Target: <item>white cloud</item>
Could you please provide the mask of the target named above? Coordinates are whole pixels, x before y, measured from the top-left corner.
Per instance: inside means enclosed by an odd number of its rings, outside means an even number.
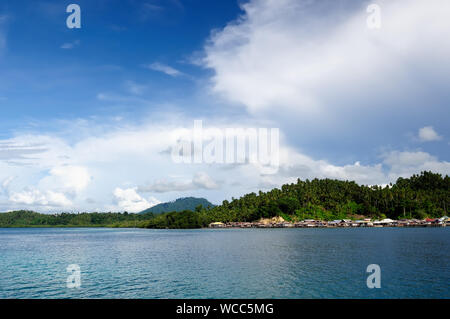
[[[213,34],[205,49],[204,65],[215,72],[212,81],[213,90],[231,101],[244,104],[252,113],[268,108],[277,109],[281,107],[302,112],[335,112],[346,107],[363,107],[381,96],[391,97],[414,96],[415,88],[424,87],[420,76],[415,76],[410,73],[420,70],[430,78],[448,77],[450,66],[448,58],[450,54],[450,43],[442,39],[450,38],[450,21],[447,13],[450,9],[450,2],[446,0],[423,1],[419,0],[401,1],[397,0],[377,1],[381,6],[382,28],[378,30],[368,29],[366,25],[367,14],[364,6],[350,6],[346,17],[338,7],[341,1],[329,1],[321,7],[316,1],[280,0],[253,0],[241,6],[246,14]],[[388,107],[401,107],[402,105],[392,103]],[[382,108],[387,103],[380,103],[377,107]],[[348,105],[350,100],[354,100],[354,105]]]
[[[145,65],[144,67],[149,69],[155,71],[161,72],[165,74],[173,77],[177,77],[183,75],[183,73],[176,69],[168,65],[162,63],[156,62],[153,63],[148,65]]]
[[[40,144],[37,144],[29,141],[13,139],[8,140],[0,141],[0,160],[22,160],[31,155],[44,152],[47,150]]]
[[[39,134],[22,134],[6,140],[0,140],[0,159],[5,161],[23,165],[37,165],[44,169],[50,169],[61,163],[61,156],[69,154],[71,148],[64,140],[58,137],[54,136]]]
[[[362,184],[380,184],[386,182],[387,177],[383,170],[382,164],[378,163],[373,165],[363,165],[359,162],[343,165],[335,165],[326,160],[316,160],[289,147],[283,147],[280,151],[280,163],[279,174],[274,176],[266,175],[262,176],[260,185],[277,185],[278,187],[285,183],[295,182],[298,178],[302,179],[327,178],[356,181]]]
[[[403,151],[405,152],[394,151],[384,155],[384,162],[389,168],[389,179],[397,178],[401,176],[406,177],[419,173],[422,171],[431,171],[440,173],[446,175],[450,175],[450,162],[446,161],[441,161],[428,153],[420,151],[412,152]]]
[[[113,193],[119,209],[122,210],[134,213],[142,211],[146,209],[154,206],[160,203],[160,201],[153,197],[148,200],[142,197],[137,193],[136,188],[127,188],[129,189],[116,188]]]
[[[425,142],[433,141],[437,141],[442,139],[442,137],[438,135],[438,134],[434,129],[432,126],[426,126],[424,127],[419,129],[419,131],[418,136],[420,141]]]
[[[50,169],[50,175],[44,178],[40,181],[40,185],[45,188],[58,188],[62,189],[66,192],[73,193],[79,193],[83,191],[89,184],[92,178],[89,173],[87,168],[80,166],[72,166],[69,165],[65,166],[61,166]]]
[[[201,189],[215,189],[219,188],[218,184],[206,173],[204,172],[200,172],[196,173],[192,181],[193,185]]]
[[[3,190],[7,190],[9,186],[11,183],[15,178],[14,176],[9,176],[8,178],[4,179],[1,185],[1,186]]]
[[[22,179],[17,182],[19,190],[11,190],[11,182],[18,177],[10,177],[4,180],[2,184],[3,192],[8,196],[8,200],[14,207],[41,210],[70,209],[77,209],[72,199],[76,199],[77,195],[83,191],[89,184],[91,177],[86,168],[77,166],[59,166],[51,169],[48,174],[33,184],[36,186],[26,186],[20,190],[20,188],[23,184],[23,171],[21,175]],[[31,176],[25,176],[26,179]]]
[[[50,209],[59,208],[69,208],[74,204],[62,193],[52,191],[48,191],[42,192],[39,190],[33,188],[29,188],[19,192],[12,192],[9,197],[9,199],[12,203],[17,204],[23,205],[31,207],[40,206]]]
[[[288,147],[283,147],[280,151],[280,165],[279,174],[273,175],[261,175],[257,168],[243,167],[237,168],[240,180],[255,181],[259,181],[258,187],[265,189],[269,189],[280,186],[287,183],[294,183],[298,178],[302,179],[327,178],[343,180],[355,181],[360,184],[369,185],[385,185],[395,181],[400,177],[409,177],[414,174],[417,174],[423,171],[432,171],[446,175],[450,175],[450,162],[442,161],[426,152],[416,151],[411,152],[403,151],[392,151],[382,155],[380,162],[372,165],[364,165],[359,162],[343,165],[336,165],[325,160],[316,160],[293,149]]]

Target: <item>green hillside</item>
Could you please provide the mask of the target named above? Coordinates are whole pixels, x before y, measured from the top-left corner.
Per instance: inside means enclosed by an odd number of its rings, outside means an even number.
[[[180,198],[174,201],[170,202],[162,203],[140,212],[140,214],[144,214],[149,213],[158,214],[170,212],[179,212],[187,210],[194,211],[197,207],[201,205],[204,209],[216,207],[205,198],[186,197],[184,198]]]

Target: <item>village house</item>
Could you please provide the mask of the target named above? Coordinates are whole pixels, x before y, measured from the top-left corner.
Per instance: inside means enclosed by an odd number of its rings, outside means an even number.
[[[226,225],[221,222],[214,222],[209,224],[209,228],[224,228],[225,226]]]
[[[386,226],[391,226],[397,223],[397,222],[391,219],[387,218],[386,218],[380,221],[380,223],[381,225]]]
[[[219,222],[213,222],[209,224],[209,228],[295,228],[319,228],[352,227],[428,227],[444,227],[450,224],[450,219],[447,215],[440,218],[427,218],[423,220],[411,219],[391,220],[393,219],[388,218],[373,221],[369,218],[354,221],[349,219],[326,221],[310,219],[307,219],[303,221],[289,222],[281,218],[263,219],[253,222],[229,222],[225,223]]]

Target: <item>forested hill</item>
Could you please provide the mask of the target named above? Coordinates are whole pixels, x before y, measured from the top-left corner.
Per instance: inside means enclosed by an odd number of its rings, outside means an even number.
[[[225,200],[221,205],[209,210],[202,209],[196,212],[189,212],[165,214],[157,216],[149,222],[148,227],[157,228],[179,228],[202,227],[213,221],[229,222],[234,221],[254,221],[259,219],[280,216],[287,220],[294,221],[308,219],[330,220],[362,217],[383,218],[388,217],[393,219],[410,218],[440,217],[448,214],[448,208],[450,204],[450,177],[430,172],[423,172],[408,178],[399,178],[395,184],[384,187],[359,185],[354,182],[328,179],[300,180],[296,183],[283,185],[280,189],[276,188],[268,192],[250,193],[240,198],[229,201]]]
[[[255,220],[261,217],[270,217],[283,215],[290,215],[294,217],[307,218],[333,219],[350,215],[363,215],[371,217],[387,217],[395,219],[406,217],[423,219],[427,216],[434,217],[440,217],[447,214],[450,203],[450,177],[430,172],[423,172],[408,178],[399,178],[395,184],[384,187],[359,185],[355,182],[326,179],[318,179],[302,181],[297,179],[297,183],[283,185],[280,189],[274,189],[266,193],[262,192],[258,194],[252,193],[231,201],[224,201],[221,205],[212,210],[221,219]]]
[[[203,198],[186,197],[184,198],[180,198],[174,201],[160,204],[154,206],[141,212],[140,214],[151,213],[155,214],[159,214],[167,212],[179,212],[183,211],[188,210],[194,211],[197,207],[201,205],[205,209],[209,208],[213,208],[215,206],[207,200]]]

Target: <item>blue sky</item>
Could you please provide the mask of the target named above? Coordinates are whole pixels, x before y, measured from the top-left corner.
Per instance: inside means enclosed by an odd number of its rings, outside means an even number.
[[[446,0],[337,1],[256,0],[240,1],[163,0],[93,1],[5,1],[0,6],[0,211],[24,208],[43,212],[93,210],[137,211],[153,204],[183,196],[203,196],[216,203],[253,191],[268,189],[301,178],[325,177],[354,180],[366,184],[386,184],[426,169],[446,174],[450,173],[448,112],[450,101],[449,23],[444,13],[449,4]],[[173,146],[172,133],[192,129],[194,120],[203,120],[203,125],[212,128],[280,128],[280,167],[276,174],[264,174],[257,165],[193,164],[175,164],[166,153]],[[71,2],[81,6],[82,29],[68,29],[66,8]],[[380,8],[380,29],[369,29],[367,6],[373,2]]]
[[[5,123],[22,122],[24,114],[37,119],[99,115],[112,111],[94,98],[101,91],[121,93],[125,91],[124,82],[149,83],[149,90],[145,92],[154,102],[165,101],[182,96],[192,96],[196,86],[196,78],[207,74],[206,70],[192,66],[189,61],[196,50],[200,50],[212,29],[222,27],[239,13],[239,6],[233,1],[214,2],[196,1],[105,1],[77,1],[82,10],[82,29],[67,29],[65,22],[68,15],[65,11],[68,1],[2,1],[0,8],[5,21],[2,26],[7,34],[7,47],[1,60],[3,73],[2,95],[7,95],[9,107],[5,108],[7,118]],[[174,79],[142,67],[155,61],[164,64],[172,64],[190,76]]]

